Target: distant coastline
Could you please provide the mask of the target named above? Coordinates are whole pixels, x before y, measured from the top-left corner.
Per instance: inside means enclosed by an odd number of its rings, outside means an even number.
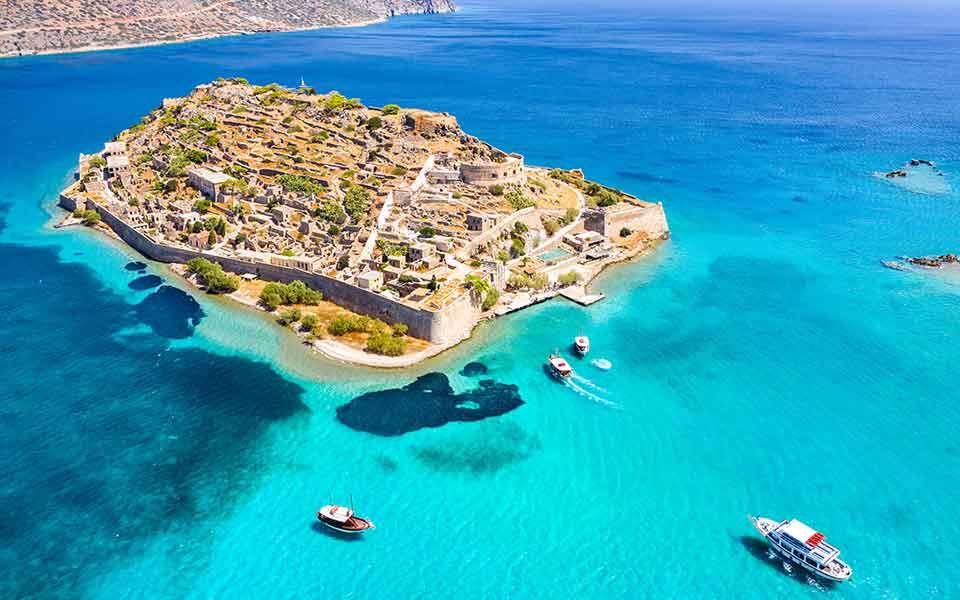
[[[452,0],[408,0],[388,8],[375,1],[356,0],[342,8],[348,14],[316,13],[308,19],[268,18],[251,9],[247,12],[236,10],[234,0],[225,0],[201,6],[192,10],[125,17],[107,17],[76,23],[66,17],[62,21],[35,23],[25,20],[21,26],[0,30],[0,59],[7,58],[115,50],[184,43],[223,37],[316,30],[320,29],[361,27],[384,22],[395,16],[417,14],[434,14],[455,12],[457,7]],[[0,23],[16,22],[13,18],[0,14]],[[112,41],[89,42],[99,37],[116,38]],[[97,11],[97,0],[88,0],[87,4]],[[190,20],[201,16],[210,18],[206,22]],[[118,27],[118,32],[104,32],[110,27]],[[133,31],[125,30],[132,25]]]

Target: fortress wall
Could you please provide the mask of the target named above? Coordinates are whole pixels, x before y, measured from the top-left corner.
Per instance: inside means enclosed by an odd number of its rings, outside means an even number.
[[[597,232],[609,237],[618,235],[621,228],[626,227],[634,231],[644,231],[652,238],[665,239],[669,237],[669,227],[662,204],[645,203],[644,205],[618,211],[606,211],[596,210],[587,215],[584,225],[587,230]]]
[[[462,180],[467,184],[485,186],[499,184],[523,184],[526,180],[524,172],[524,158],[520,155],[514,154],[508,156],[506,161],[502,163],[476,164],[462,164],[459,169]]]
[[[410,335],[436,343],[443,343],[459,339],[462,333],[472,326],[479,314],[479,309],[473,306],[468,294],[438,312],[415,308],[375,293],[319,273],[309,272],[294,268],[221,256],[198,250],[174,247],[158,243],[144,233],[135,229],[98,203],[96,209],[103,219],[117,234],[126,243],[148,258],[161,262],[174,263],[185,263],[191,259],[200,257],[219,264],[227,271],[238,273],[252,273],[265,280],[276,281],[287,283],[298,280],[323,293],[325,299],[358,313],[381,319],[391,324],[399,322],[408,325]],[[60,204],[65,207],[71,200],[61,195]]]

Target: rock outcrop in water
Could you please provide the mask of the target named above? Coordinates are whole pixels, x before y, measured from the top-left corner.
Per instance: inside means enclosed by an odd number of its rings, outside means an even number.
[[[0,6],[0,57],[44,53],[101,49],[124,46],[138,46],[221,36],[276,31],[287,31],[370,23],[402,14],[444,13],[457,10],[453,0],[334,0],[325,2],[292,0],[157,0],[149,3],[136,0],[78,0],[47,0],[39,3],[7,2]]]
[[[480,380],[478,388],[461,394],[456,394],[443,373],[430,373],[401,388],[390,389],[363,394],[337,409],[337,419],[353,429],[385,436],[395,436],[427,427],[440,427],[452,421],[476,421],[504,414],[524,404],[515,385],[498,383],[492,380]]]
[[[945,254],[945,255],[926,257],[906,257],[905,260],[911,264],[931,268],[940,268],[947,264],[955,264],[960,262],[960,258],[954,254]]]

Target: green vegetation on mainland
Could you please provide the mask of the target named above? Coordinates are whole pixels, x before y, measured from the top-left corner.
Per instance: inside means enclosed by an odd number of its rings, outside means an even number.
[[[83,224],[87,226],[94,226],[101,221],[101,216],[96,210],[90,210],[78,209],[72,214],[77,218],[81,219]]]
[[[196,276],[199,281],[212,293],[227,293],[232,292],[239,288],[240,280],[238,276],[225,273],[221,266],[208,260],[199,257],[190,260],[186,263],[188,271]]]

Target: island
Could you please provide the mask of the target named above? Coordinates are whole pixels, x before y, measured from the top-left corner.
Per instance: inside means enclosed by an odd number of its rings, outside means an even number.
[[[587,292],[586,285],[608,265],[642,254],[670,236],[663,206],[586,179],[581,171],[527,165],[522,154],[505,152],[463,131],[453,115],[390,104],[375,108],[335,91],[320,95],[310,86],[252,85],[242,78],[222,79],[196,87],[187,97],[163,99],[161,105],[92,154],[81,154],[74,181],[60,194],[59,205],[69,212],[63,225],[86,224],[112,235],[152,260],[168,263],[198,286],[270,312],[320,352],[339,360],[381,367],[398,367],[416,363],[467,338],[479,320],[503,315],[560,295],[586,306],[604,296]]]
[[[327,27],[364,25],[381,21],[400,14],[453,12],[457,8],[452,0],[339,0],[335,2],[304,2],[300,0],[157,0],[149,3],[132,0],[44,0],[40,2],[6,2],[0,10],[0,57],[109,49],[179,42],[230,35],[300,30]]]

